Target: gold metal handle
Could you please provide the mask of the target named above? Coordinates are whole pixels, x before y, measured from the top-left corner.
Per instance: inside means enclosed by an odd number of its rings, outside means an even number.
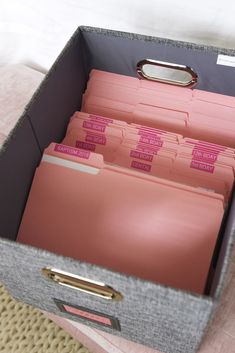
[[[42,273],[49,279],[54,281],[61,285],[74,289],[103,298],[108,300],[119,301],[123,299],[123,297],[121,293],[115,290],[111,287],[101,282],[94,281],[89,279],[72,274],[53,268],[49,268],[47,267],[42,269]]]
[[[166,62],[149,59],[145,59],[137,62],[137,72],[140,77],[141,78],[153,81],[174,85],[186,87],[191,87],[197,83],[198,76],[196,72],[191,68],[187,66]],[[151,68],[152,73],[155,69],[155,73],[159,69],[157,75],[149,74],[147,73],[147,69]],[[166,77],[161,77],[159,73],[160,73],[160,68],[166,73]],[[181,77],[180,79],[169,78],[171,75]]]

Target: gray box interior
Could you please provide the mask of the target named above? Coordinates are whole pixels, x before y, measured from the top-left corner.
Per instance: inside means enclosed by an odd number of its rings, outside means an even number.
[[[139,60],[147,58],[171,62],[191,66],[198,74],[200,80],[196,88],[228,95],[235,96],[235,71],[233,67],[216,65],[218,53],[230,55],[235,55],[234,51],[225,50],[217,48],[199,46],[188,43],[179,42],[163,39],[86,27],[80,27],[75,33],[57,60],[27,107],[18,124],[0,151],[0,237],[15,240],[36,166],[39,164],[42,152],[51,142],[60,142],[63,137],[70,117],[75,110],[79,110],[82,96],[88,79],[89,71],[93,68],[136,77],[136,64]],[[208,294],[216,300],[220,297],[229,260],[229,257],[234,240],[235,220],[235,203],[233,195],[220,236],[221,244],[213,263],[215,271]],[[197,336],[187,353],[195,350],[195,341],[198,345]],[[173,341],[166,351],[173,352],[174,343]],[[203,301],[207,302],[207,297],[195,296]],[[165,347],[153,345],[154,347],[163,349]],[[176,348],[175,353],[184,351]],[[213,306],[207,304],[211,311]]]

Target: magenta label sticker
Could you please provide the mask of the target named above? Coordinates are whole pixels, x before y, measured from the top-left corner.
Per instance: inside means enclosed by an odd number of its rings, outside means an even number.
[[[56,144],[54,149],[57,153],[58,152],[66,154],[73,156],[80,157],[80,158],[89,159],[90,153],[89,151],[80,150],[76,148],[71,147],[59,144]],[[77,144],[76,143],[76,147],[79,147],[81,146],[77,146]]]
[[[131,157],[147,161],[152,162],[153,158],[153,155],[151,154],[147,154],[147,153],[136,150],[131,150],[130,154],[130,158]]]
[[[104,123],[104,124],[113,123],[113,119],[102,117],[94,115],[91,115],[90,113],[89,118],[93,121],[98,121]]]
[[[101,132],[105,132],[106,127],[107,126],[103,124],[99,124],[98,122],[91,120],[93,121],[84,121],[83,123],[83,127],[88,129],[97,131]]]
[[[76,146],[77,148],[81,148],[85,150],[94,151],[95,151],[96,147],[96,145],[91,143],[86,142],[78,140],[76,142]]]
[[[156,133],[150,133],[147,131],[139,131],[138,134],[139,135],[143,137],[150,138],[150,139],[159,140],[161,139],[161,135]]]
[[[136,148],[141,151],[149,154],[157,154],[160,148],[160,147],[149,146],[138,144]]]
[[[144,132],[154,134],[159,134],[161,135],[165,133],[164,131],[159,131],[153,128],[151,128],[143,127],[145,128],[141,127],[139,129],[139,133],[146,133]]]
[[[131,166],[133,168],[138,169],[142,171],[149,172],[151,171],[151,165],[150,165],[136,161],[132,161]]]
[[[192,151],[193,159],[201,160],[209,163],[213,163],[216,162],[218,155],[218,153],[214,153],[207,150],[203,150],[195,149]]]
[[[142,143],[147,144],[153,145],[155,146],[162,147],[163,143],[164,142],[158,139],[153,138],[145,136],[141,136],[139,141]]]
[[[87,134],[85,139],[87,143],[88,142],[92,142],[96,144],[105,145],[106,143],[106,137],[103,135],[97,135]]]
[[[212,165],[204,163],[194,160],[193,159],[190,165],[190,168],[197,169],[205,172],[212,173],[214,172],[214,168],[216,168]]]
[[[62,312],[70,314],[70,315],[78,317],[87,321],[87,320],[108,327],[115,329],[120,331],[121,329],[120,324],[118,319],[106,314],[101,313],[87,308],[75,305],[70,304],[54,298],[54,300],[57,306]]]
[[[139,136],[145,137],[150,139],[159,140],[161,139],[161,135],[155,134],[151,134],[147,132],[143,132],[138,134],[141,135]]]
[[[196,147],[200,148],[211,149],[215,151],[215,150],[220,151],[225,151],[226,149],[225,147],[211,143],[207,142],[200,141],[196,143],[192,141],[186,139],[186,142],[190,144],[192,144]]]
[[[207,146],[205,147],[216,149],[221,151],[225,151],[227,149],[223,146],[222,146],[215,144],[203,141],[200,141],[196,144],[199,146]]]
[[[92,321],[96,321],[100,323],[102,323],[106,325],[111,326],[111,321],[109,318],[89,312],[67,305],[64,305],[65,310],[70,313],[86,318]]]

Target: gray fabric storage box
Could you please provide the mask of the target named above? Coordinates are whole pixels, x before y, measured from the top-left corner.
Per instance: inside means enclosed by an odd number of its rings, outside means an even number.
[[[136,76],[136,63],[142,59],[149,58],[187,65],[195,69],[199,76],[199,82],[197,88],[229,95],[235,95],[235,68],[216,64],[218,53],[235,56],[235,51],[194,45],[193,44],[87,27],[79,27],[49,72],[38,90],[28,105],[18,124],[0,152],[0,247],[1,264],[0,269],[0,281],[4,283],[14,297],[39,308],[92,326],[168,353],[190,353],[196,351],[219,300],[222,292],[234,238],[235,222],[235,202],[233,198],[225,220],[213,261],[214,275],[210,282],[206,296],[200,296],[120,274],[89,264],[60,256],[15,242],[18,229],[35,169],[39,163],[43,150],[52,141],[61,141],[70,117],[74,111],[79,109],[90,70],[94,68],[132,76]],[[94,280],[104,282],[123,294],[124,299],[116,302],[106,300],[62,286],[46,279],[42,274],[41,269],[49,266]],[[61,311],[53,298],[79,308],[113,318],[120,323],[120,327],[112,328]]]

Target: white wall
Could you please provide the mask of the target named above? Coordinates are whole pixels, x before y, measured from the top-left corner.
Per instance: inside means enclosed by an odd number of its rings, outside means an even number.
[[[235,48],[235,0],[226,0],[222,1],[210,0],[98,0],[0,0],[0,64],[15,63],[24,63],[46,70],[50,67],[58,54],[77,26],[82,25],[89,25],[122,30],[195,42],[208,44],[230,48]]]

